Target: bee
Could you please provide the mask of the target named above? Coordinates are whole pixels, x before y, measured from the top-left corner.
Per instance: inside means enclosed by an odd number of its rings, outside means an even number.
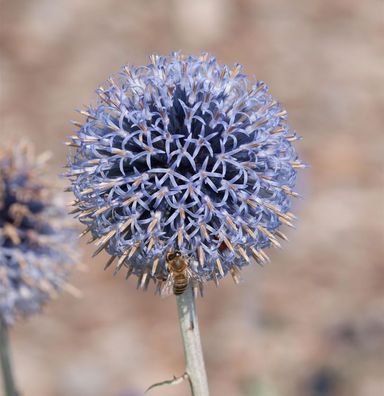
[[[188,286],[190,281],[195,282],[201,283],[199,277],[192,272],[188,259],[182,255],[180,251],[176,251],[167,253],[166,258],[166,262],[168,266],[169,274],[167,278],[161,293],[163,295],[167,295],[171,292],[176,295],[180,295],[184,293]]]

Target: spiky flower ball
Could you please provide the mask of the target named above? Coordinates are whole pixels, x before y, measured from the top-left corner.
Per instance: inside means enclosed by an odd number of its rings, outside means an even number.
[[[73,227],[69,227],[65,218],[65,210],[55,204],[56,198],[53,191],[46,181],[46,177],[41,173],[45,155],[34,158],[31,148],[26,144],[20,144],[8,149],[0,148],[0,318],[10,324],[19,316],[25,316],[39,311],[42,305],[46,302],[61,289],[67,286],[66,282],[68,271],[73,262],[70,252],[74,242],[76,234]]]
[[[268,92],[268,87],[261,81],[250,83],[238,64],[231,69],[205,54],[195,57],[174,53],[166,57],[153,55],[147,67],[125,67],[104,86],[96,90],[100,98],[96,106],[80,112],[87,117],[85,122],[68,144],[75,148],[69,164],[69,174],[76,199],[74,203],[79,218],[98,245],[97,253],[104,249],[112,256],[107,266],[116,258],[116,271],[123,266],[139,277],[139,284],[146,286],[150,279],[163,281],[167,276],[166,252],[178,251],[187,258],[194,274],[202,279],[217,280],[229,272],[237,279],[239,270],[253,258],[261,264],[268,259],[263,250],[271,245],[280,246],[277,237],[285,237],[279,230],[282,224],[290,225],[293,217],[289,210],[297,169],[303,167],[292,145],[298,138],[287,124],[287,114]]]

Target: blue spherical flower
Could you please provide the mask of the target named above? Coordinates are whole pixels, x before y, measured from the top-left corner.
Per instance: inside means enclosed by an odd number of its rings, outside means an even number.
[[[9,149],[0,149],[0,318],[9,324],[18,316],[25,316],[39,311],[42,305],[46,302],[61,289],[67,286],[66,280],[69,268],[73,262],[70,250],[74,243],[76,234],[73,227],[68,226],[65,216],[65,212],[58,204],[55,196],[45,180],[45,176],[40,173],[44,158],[41,156],[35,159],[28,145],[21,144]]]
[[[104,249],[112,256],[107,266],[116,259],[116,271],[125,265],[129,272],[138,276],[140,285],[146,286],[151,278],[157,282],[166,279],[169,271],[165,254],[178,251],[188,259],[191,271],[200,279],[217,280],[230,272],[236,281],[240,268],[249,263],[252,258],[261,263],[268,261],[263,249],[271,245],[280,246],[277,237],[285,238],[279,229],[282,224],[291,225],[292,215],[289,211],[291,197],[297,195],[293,190],[297,169],[304,166],[299,159],[291,142],[298,139],[287,123],[287,113],[271,96],[265,83],[261,81],[250,83],[238,64],[231,69],[205,54],[199,57],[189,56],[174,53],[167,57],[152,55],[150,65],[139,67],[125,67],[104,86],[96,90],[100,98],[96,106],[81,112],[87,119],[68,144],[75,148],[69,163],[69,174],[76,199],[74,203],[79,218],[98,245],[97,253]]]

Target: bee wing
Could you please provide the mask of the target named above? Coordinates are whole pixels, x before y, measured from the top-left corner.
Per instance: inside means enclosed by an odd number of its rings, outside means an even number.
[[[195,291],[195,293],[200,293],[201,297],[203,297],[203,285],[207,280],[207,278],[197,274],[194,272],[189,268],[188,267],[187,273],[190,283],[191,281],[192,286]]]
[[[165,297],[169,296],[173,294],[173,289],[174,279],[172,274],[170,273],[162,286],[161,291],[160,290],[161,297]]]
[[[208,280],[207,279],[207,278],[200,275],[196,273],[189,268],[188,268],[186,272],[190,280],[194,282],[202,283]]]

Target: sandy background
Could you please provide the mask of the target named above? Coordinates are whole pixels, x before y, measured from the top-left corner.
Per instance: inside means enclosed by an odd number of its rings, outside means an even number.
[[[298,146],[302,158],[312,166],[301,174],[299,189],[306,198],[295,205],[299,218],[297,231],[288,230],[290,240],[281,251],[271,250],[272,264],[264,269],[249,267],[243,274],[245,282],[236,287],[230,279],[217,288],[211,286],[198,306],[212,396],[380,396],[384,394],[384,139],[384,8],[381,0],[193,0],[119,0],[6,0],[1,4],[1,132],[1,144],[11,137],[29,137],[40,151],[50,149],[55,154],[50,171],[53,176],[61,171],[67,154],[63,142],[73,129],[68,120],[80,118],[73,110],[94,100],[94,88],[124,63],[142,64],[152,52],[165,54],[178,49],[195,54],[207,49],[225,64],[242,63],[247,73],[268,82],[272,92],[287,108],[292,126],[305,138]],[[22,396],[139,396],[148,385],[183,373],[183,356],[173,299],[163,299],[135,290],[134,284],[102,270],[106,256],[91,261],[91,248],[84,243],[84,260],[89,272],[76,272],[71,281],[85,295],[80,301],[67,294],[48,306],[44,314],[17,324],[12,331],[14,359]],[[187,384],[155,390],[149,395],[189,396]]]

